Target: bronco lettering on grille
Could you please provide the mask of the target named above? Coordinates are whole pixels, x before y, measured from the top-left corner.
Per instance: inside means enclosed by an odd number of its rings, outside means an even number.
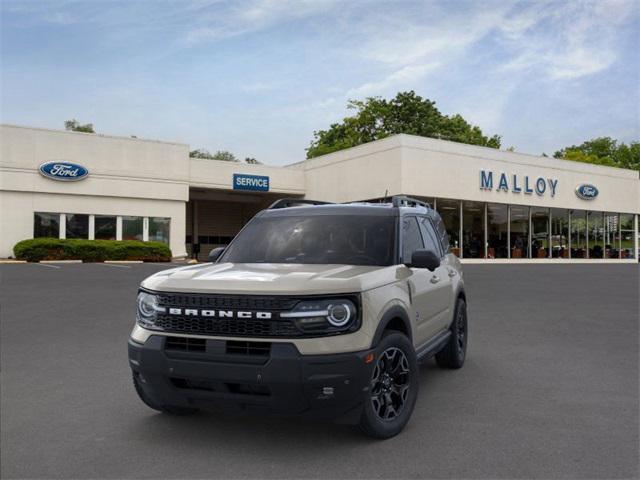
[[[267,320],[272,318],[272,312],[250,311],[215,310],[213,310],[182,308],[169,308],[167,312],[171,315],[188,316],[196,316],[214,318],[228,318],[251,319],[262,319]]]

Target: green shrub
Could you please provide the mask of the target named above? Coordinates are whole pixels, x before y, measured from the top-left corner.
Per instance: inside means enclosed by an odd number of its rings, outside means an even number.
[[[64,239],[48,238],[37,238],[20,241],[13,248],[15,258],[34,262],[45,260],[81,260],[85,262],[99,262],[107,260],[138,260],[152,262],[171,261],[171,251],[166,244],[158,242],[147,242],[128,240],[123,241],[107,240]]]

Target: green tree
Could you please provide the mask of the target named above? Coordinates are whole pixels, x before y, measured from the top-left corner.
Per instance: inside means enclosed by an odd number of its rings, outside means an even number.
[[[71,119],[73,120],[68,120],[64,122],[65,128],[67,131],[71,131],[89,133],[95,133],[94,129],[93,124],[89,123],[83,125],[79,123],[76,119]]]
[[[263,163],[261,162],[256,159],[252,157],[246,157],[245,159],[245,163],[248,164],[257,164],[259,165]]]
[[[640,141],[633,141],[628,145],[608,137],[599,137],[584,142],[580,145],[573,145],[562,149],[554,153],[554,158],[561,158],[574,161],[623,168],[632,169],[640,171]]]
[[[229,161],[234,162],[238,162],[238,160],[231,152],[225,151],[218,151],[212,155],[207,149],[197,149],[190,151],[189,157],[196,158],[214,160]]]
[[[369,97],[364,100],[350,100],[347,105],[348,108],[356,111],[354,115],[344,118],[341,123],[334,123],[326,130],[315,131],[313,140],[307,150],[307,158],[311,158],[387,137],[395,134],[404,133],[496,148],[500,148],[501,137],[497,135],[490,137],[485,136],[480,128],[469,123],[460,115],[447,116],[442,114],[431,100],[422,98],[413,91],[398,93],[395,98],[388,100],[378,97]]]

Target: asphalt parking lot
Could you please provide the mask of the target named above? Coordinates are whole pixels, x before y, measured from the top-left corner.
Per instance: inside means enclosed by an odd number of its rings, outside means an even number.
[[[126,353],[126,341],[133,322],[136,287],[142,278],[169,265],[112,266],[97,264],[51,266],[29,265],[0,265],[1,307],[1,473],[3,478],[567,478],[637,478],[639,442],[639,269],[637,265],[465,266],[470,318],[470,342],[467,363],[461,371],[441,371],[432,360],[421,366],[421,391],[411,423],[401,435],[385,442],[367,439],[349,427],[285,419],[198,414],[192,417],[168,417],[149,410],[138,399],[132,387]]]

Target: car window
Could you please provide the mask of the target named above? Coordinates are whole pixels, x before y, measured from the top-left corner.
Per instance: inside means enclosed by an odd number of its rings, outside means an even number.
[[[382,266],[395,264],[395,250],[396,218],[391,216],[316,215],[307,216],[256,217],[240,232],[218,262],[249,263],[340,264]]]
[[[416,250],[424,248],[424,245],[416,217],[405,217],[403,220],[403,236],[402,240],[403,256],[403,263],[410,263],[411,261],[412,253]]]
[[[426,217],[421,217],[419,221],[426,249],[432,251],[441,258],[442,252],[440,245],[440,243],[437,239],[437,237],[431,222]]]

